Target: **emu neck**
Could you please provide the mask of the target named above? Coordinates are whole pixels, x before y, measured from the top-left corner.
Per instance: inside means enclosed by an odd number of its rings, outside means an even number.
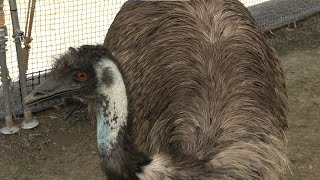
[[[97,121],[97,141],[100,154],[100,155],[104,156],[108,156],[116,143],[118,143],[118,138],[117,138],[121,128],[127,129],[126,128],[126,124],[127,124],[126,120],[127,116],[125,114],[121,114],[118,110],[117,112],[118,105],[117,103],[107,96],[101,96],[102,101],[100,105],[99,105]]]
[[[140,167],[150,162],[147,157],[141,153],[137,151],[132,142],[132,141],[127,124],[128,116],[128,103],[125,86],[123,81],[122,76],[117,67],[113,62],[107,59],[103,59],[97,64],[96,69],[98,80],[97,92],[99,95],[99,101],[97,112],[97,142],[100,156],[102,159],[102,168],[109,179],[137,179],[136,173],[141,172]]]
[[[99,151],[102,156],[108,156],[117,140],[118,135],[121,128],[125,128],[127,125],[127,119],[128,115],[127,104],[128,104],[126,94],[124,88],[123,82],[114,82],[116,83],[107,87],[102,91],[100,96],[101,100],[99,106],[97,120],[97,139]]]

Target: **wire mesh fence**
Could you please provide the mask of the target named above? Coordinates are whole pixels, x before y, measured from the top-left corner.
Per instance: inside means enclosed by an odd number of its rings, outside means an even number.
[[[55,57],[64,52],[67,48],[79,46],[83,44],[93,44],[102,43],[108,29],[113,19],[125,0],[80,0],[76,1],[72,0],[48,0],[44,1],[36,1],[35,14],[32,31],[32,36],[31,49],[29,57],[27,76],[27,84],[29,92],[38,84],[42,82],[46,77],[51,67]],[[20,90],[17,60],[15,49],[15,44],[11,38],[12,34],[12,25],[10,17],[10,10],[8,2],[6,0],[4,4],[5,15],[9,41],[7,43],[7,64],[10,76],[12,81],[10,89],[10,93],[13,111],[16,114],[22,114],[22,110]],[[22,0],[17,3],[21,30],[25,31],[28,3],[29,0]],[[46,107],[49,107],[60,102],[48,102],[48,103],[32,107],[33,111],[41,110]],[[0,92],[0,117],[1,119],[4,115],[2,86]]]
[[[102,43],[109,27],[120,8],[126,0],[49,0],[41,1],[37,0],[35,8],[35,15],[33,20],[31,49],[29,57],[27,76],[27,83],[29,93],[36,86],[46,79],[48,71],[49,72],[55,57],[64,52],[70,47],[76,47],[85,44],[93,44]],[[270,30],[300,19],[313,13],[320,11],[320,0],[239,0],[246,5],[263,30]],[[12,29],[9,4],[6,0],[4,5],[6,24],[8,30],[7,55],[7,64],[12,81],[10,89],[10,97],[12,101],[12,107],[15,114],[22,114],[21,98],[19,89],[18,70],[17,60],[14,43],[12,39]],[[21,29],[25,31],[27,15],[28,0],[21,0],[17,2],[18,6],[18,11]],[[3,119],[4,115],[2,85],[0,81],[0,119]],[[34,112],[62,102],[53,102],[50,104],[45,104],[32,107]]]
[[[261,1],[257,0],[255,1],[259,3],[249,3],[250,5],[248,8],[253,16],[259,24],[263,30],[269,30],[281,27],[282,26],[301,19],[307,16],[320,11],[320,0],[267,0]]]

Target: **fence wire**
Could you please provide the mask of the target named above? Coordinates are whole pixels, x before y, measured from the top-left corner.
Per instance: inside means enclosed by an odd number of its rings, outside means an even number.
[[[126,0],[37,0],[34,21],[33,23],[31,49],[29,59],[27,75],[28,83],[27,81],[29,93],[37,85],[46,79],[46,75],[52,65],[54,58],[64,52],[70,47],[76,47],[85,44],[93,44],[102,43],[109,27],[120,8]],[[287,24],[305,17],[313,13],[320,11],[320,0],[239,0],[246,5],[263,30],[268,30],[280,27]],[[7,54],[7,63],[12,83],[10,87],[13,111],[17,114],[22,114],[21,100],[19,88],[18,72],[17,61],[14,43],[12,39],[12,26],[10,16],[10,10],[8,1],[5,1],[4,7],[5,11],[6,23],[8,31]],[[27,14],[28,0],[21,0],[17,2],[21,30],[24,31]],[[0,81],[0,119],[3,119],[4,113],[2,85]],[[59,104],[59,102],[53,102],[50,104],[43,104],[36,107],[32,107],[33,111],[41,110],[50,107],[54,104]]]

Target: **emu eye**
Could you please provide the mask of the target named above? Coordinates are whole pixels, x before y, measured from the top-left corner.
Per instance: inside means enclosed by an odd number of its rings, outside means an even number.
[[[85,72],[78,72],[76,75],[76,79],[79,81],[85,81],[89,79],[89,75]]]

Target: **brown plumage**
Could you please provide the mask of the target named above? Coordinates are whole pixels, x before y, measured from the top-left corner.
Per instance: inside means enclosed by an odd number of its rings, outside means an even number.
[[[287,111],[285,83],[281,64],[263,34],[246,8],[238,0],[193,0],[189,1],[125,3],[112,24],[105,39],[105,44],[110,47],[122,70],[129,100],[129,110],[132,117],[132,130],[133,146],[153,160],[149,166],[142,167],[143,171],[137,176],[144,180],[157,179],[282,179],[288,169],[288,160],[286,156],[286,143],[284,131],[287,125],[286,117]]]
[[[67,109],[73,111],[79,103],[89,104],[89,112],[97,121],[97,143],[103,171],[109,180],[188,180],[239,179],[243,180],[260,179],[273,180],[282,179],[289,168],[286,153],[286,143],[284,131],[287,125],[286,117],[287,111],[285,83],[282,67],[273,50],[247,10],[241,3],[235,0],[192,0],[186,1],[126,3],[121,9],[110,28],[105,40],[105,45],[85,45],[78,48],[70,48],[68,52],[58,58],[52,70],[51,77],[33,91],[25,100],[29,104],[60,97],[67,98],[66,102],[73,105]],[[105,47],[110,47],[112,51]]]

